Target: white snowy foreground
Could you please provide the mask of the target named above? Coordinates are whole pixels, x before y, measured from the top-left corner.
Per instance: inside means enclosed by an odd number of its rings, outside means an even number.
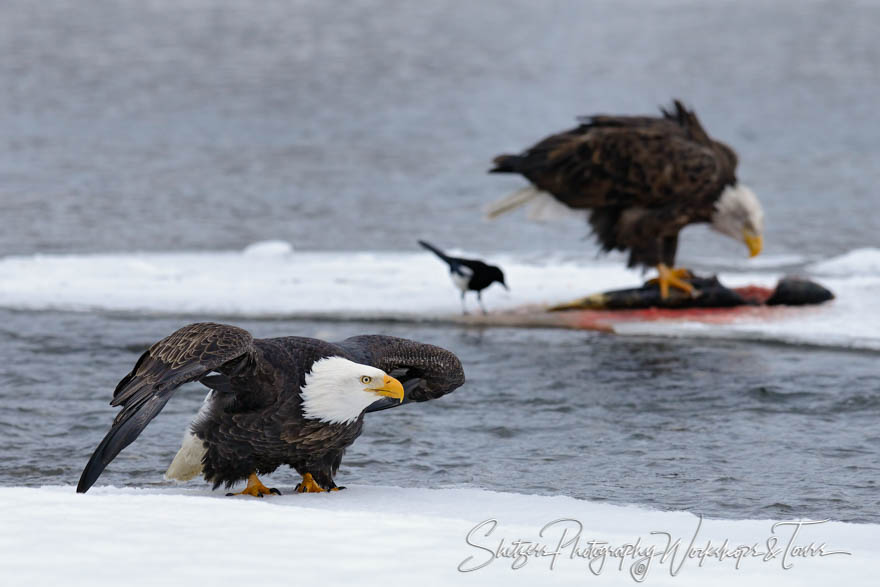
[[[222,316],[441,321],[456,318],[460,312],[458,292],[452,287],[445,265],[429,253],[332,253],[298,252],[285,242],[272,241],[254,244],[242,251],[193,253],[137,253],[77,255],[38,255],[0,258],[0,307],[16,309],[132,312],[157,314]],[[807,265],[803,272],[835,292],[836,300],[821,306],[800,308],[768,321],[765,316],[745,317],[734,323],[715,324],[675,321],[624,324],[615,331],[624,334],[721,337],[779,341],[851,348],[880,349],[880,249],[860,249],[839,257]],[[601,291],[641,285],[642,273],[625,269],[619,260],[591,261],[560,258],[538,261],[501,255],[490,258],[505,269],[510,294],[496,285],[483,293],[487,307],[495,311],[535,304],[555,304]],[[727,286],[755,285],[774,286],[792,258],[758,258],[742,265],[743,269],[719,274]],[[469,294],[470,308],[476,310],[476,300]]]
[[[509,494],[470,489],[405,489],[393,487],[355,486],[334,494],[288,495],[263,498],[229,497],[206,490],[146,490],[97,487],[85,495],[76,494],[73,487],[0,488],[3,529],[0,535],[3,583],[9,585],[312,585],[451,585],[636,584],[689,586],[720,585],[779,586],[794,585],[872,585],[880,559],[875,548],[880,526],[826,522],[813,525],[773,525],[772,521],[702,520],[689,513],[652,511],[587,502],[570,498]]]

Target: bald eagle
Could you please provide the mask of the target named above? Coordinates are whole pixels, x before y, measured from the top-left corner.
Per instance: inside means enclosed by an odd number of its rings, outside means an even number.
[[[492,173],[520,173],[533,184],[489,206],[488,215],[494,217],[533,201],[537,209],[552,207],[586,216],[603,250],[629,251],[628,266],[657,267],[662,298],[667,298],[669,285],[695,295],[692,284],[681,279],[688,271],[673,268],[680,231],[689,224],[707,222],[716,230],[746,244],[752,257],[762,249],[763,211],[755,194],[736,180],[737,155],[730,147],[709,137],[694,113],[675,100],[672,109],[661,109],[661,117],[597,115],[583,118],[576,128],[550,136],[519,155],[501,155],[495,158]]]
[[[365,413],[438,398],[463,385],[465,378],[459,359],[443,348],[394,337],[377,335],[354,336],[336,344],[305,337],[254,339],[247,330],[224,324],[198,323],[183,327],[150,347],[116,387],[111,405],[123,407],[83,471],[76,492],[86,493],[113,458],[137,437],[183,383],[197,381],[211,389],[166,476],[184,480],[200,474],[216,488],[222,484],[228,487],[246,478],[248,486],[240,493],[257,497],[278,492],[263,485],[256,474],[268,474],[286,463],[304,477],[297,487],[297,492],[320,492],[338,489],[333,479],[346,449],[361,433]]]

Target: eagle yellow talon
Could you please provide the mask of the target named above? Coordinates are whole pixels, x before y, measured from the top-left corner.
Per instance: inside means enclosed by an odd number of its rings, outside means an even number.
[[[692,271],[686,268],[681,267],[677,268],[670,268],[663,265],[668,273],[679,279],[691,279],[694,275]],[[646,282],[649,284],[655,284],[659,282],[659,278],[654,278]]]
[[[257,477],[256,473],[252,473],[248,478],[248,482],[246,488],[237,493],[228,493],[227,496],[242,495],[248,495],[261,498],[265,495],[275,494],[276,495],[282,495],[278,489],[266,487]]]
[[[298,493],[318,493],[327,491],[317,484],[310,473],[305,473],[302,480],[297,486],[295,491]]]
[[[658,283],[660,288],[661,298],[665,300],[669,297],[669,287],[672,286],[685,292],[692,297],[697,297],[698,293],[694,286],[682,279],[693,277],[692,273],[688,269],[682,268],[670,268],[662,263],[657,266],[658,274],[658,279],[649,281],[649,283]]]

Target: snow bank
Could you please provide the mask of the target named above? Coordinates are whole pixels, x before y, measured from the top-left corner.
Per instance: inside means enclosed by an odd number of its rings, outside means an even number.
[[[872,248],[860,248],[828,260],[815,263],[809,268],[815,273],[821,275],[847,276],[864,275],[880,276],[880,249]]]
[[[241,253],[245,256],[255,256],[282,257],[287,256],[293,253],[293,248],[291,244],[285,241],[274,240],[262,241],[254,243],[246,247]]]
[[[92,310],[146,312],[169,314],[208,314],[249,317],[302,317],[434,319],[460,313],[459,292],[453,288],[445,265],[430,253],[333,253],[295,252],[285,243],[274,241],[249,245],[244,251],[201,253],[142,253],[79,255],[42,255],[0,258],[0,306],[17,309]],[[506,257],[492,258],[503,267],[512,291],[510,295],[498,285],[484,293],[487,305],[495,309],[511,308],[526,303],[553,302],[595,291],[598,285],[620,287],[641,283],[641,273],[625,270],[618,264],[593,264],[586,266],[563,261],[540,265]],[[476,301],[470,298],[471,307],[476,308]]]
[[[707,585],[870,585],[879,559],[873,546],[880,527],[832,522],[801,526],[774,526],[772,521],[702,520],[689,513],[652,511],[580,501],[571,498],[505,494],[472,489],[413,489],[355,486],[336,494],[287,495],[259,500],[247,497],[228,498],[206,490],[144,490],[97,487],[85,495],[74,494],[74,487],[0,488],[0,501],[5,531],[0,534],[4,582],[19,585],[382,585],[445,585],[636,584],[630,573],[640,575],[648,585],[702,586]],[[736,570],[736,558],[685,558],[686,552],[698,554],[708,543],[727,552],[769,551],[774,554],[742,558]],[[516,540],[543,544],[545,556],[493,557],[502,539],[508,555],[516,555]],[[653,559],[627,554],[626,548],[638,542],[639,549],[655,548]],[[602,545],[617,548],[618,559],[607,552],[602,563]],[[660,560],[668,544],[681,543]]]
[[[33,310],[73,310],[240,317],[286,317],[338,319],[445,320],[460,314],[459,295],[451,284],[445,266],[430,253],[336,253],[296,252],[288,243],[273,241],[251,245],[243,251],[195,253],[142,253],[79,255],[42,255],[0,258],[0,307]],[[838,296],[832,303],[781,314],[774,320],[744,318],[732,324],[710,325],[678,321],[626,324],[617,329],[619,333],[679,336],[731,337],[880,350],[880,332],[873,326],[880,322],[880,249],[862,249],[837,258],[805,266],[805,273],[815,276]],[[503,266],[511,292],[494,285],[483,294],[487,306],[496,311],[534,304],[553,304],[609,289],[636,286],[644,279],[640,272],[625,269],[619,261],[574,261],[562,257],[540,262],[508,256],[493,256],[491,261]],[[793,257],[763,259],[761,267],[733,268],[719,276],[729,286],[752,284],[773,286]],[[474,297],[469,295],[469,307],[476,309]]]

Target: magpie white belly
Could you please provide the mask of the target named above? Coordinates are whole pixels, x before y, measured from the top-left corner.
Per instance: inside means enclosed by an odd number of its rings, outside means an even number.
[[[472,272],[468,272],[466,268],[460,268],[458,272],[451,272],[450,275],[452,281],[455,286],[462,291],[467,291],[470,280],[472,276]]]

